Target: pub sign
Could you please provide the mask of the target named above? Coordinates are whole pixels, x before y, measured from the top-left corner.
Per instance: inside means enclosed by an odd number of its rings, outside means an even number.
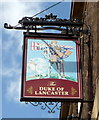
[[[60,37],[52,35],[34,35],[36,34],[30,35],[26,35],[26,33],[24,33],[23,62],[22,78],[21,97],[21,101],[50,101],[72,100],[81,99],[82,97],[81,74],[80,76],[80,44],[78,39],[71,39],[63,37]]]

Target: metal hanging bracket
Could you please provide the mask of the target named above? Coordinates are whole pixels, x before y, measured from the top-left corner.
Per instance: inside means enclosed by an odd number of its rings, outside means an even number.
[[[76,36],[74,35],[79,36],[80,34],[81,31],[82,33],[82,29],[83,23],[76,19],[72,20],[63,19],[59,18],[57,18],[57,15],[53,15],[51,12],[51,14],[45,15],[45,17],[44,18],[40,17],[42,18],[37,17],[33,18],[34,17],[23,17],[20,21],[19,19],[18,25],[14,26],[12,26],[7,23],[4,24],[4,28],[9,29],[24,30],[31,31],[29,30],[34,30],[36,32],[42,30],[56,30],[61,31],[62,34],[66,34],[67,36],[69,35]]]

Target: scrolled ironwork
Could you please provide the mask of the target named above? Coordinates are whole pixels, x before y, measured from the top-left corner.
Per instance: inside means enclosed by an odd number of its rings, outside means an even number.
[[[59,102],[30,102],[31,105],[36,106],[41,106],[41,109],[44,110],[48,109],[48,113],[55,113],[55,110],[60,110],[61,106],[61,103]],[[26,104],[28,104],[27,102]]]
[[[34,106],[42,105],[42,103],[40,102],[29,102]]]
[[[14,26],[9,25],[11,24],[5,23],[4,26],[7,30],[8,29],[25,30],[29,31],[32,30],[36,32],[42,30],[55,30],[59,31],[63,33],[64,30],[65,32],[65,34],[68,35],[70,34],[79,36],[80,32],[82,32],[82,29],[83,23],[76,19],[77,20],[70,20],[58,18],[57,19],[57,15],[54,15],[51,13],[47,15],[44,16],[46,17],[24,17],[20,20],[18,21],[18,25]]]

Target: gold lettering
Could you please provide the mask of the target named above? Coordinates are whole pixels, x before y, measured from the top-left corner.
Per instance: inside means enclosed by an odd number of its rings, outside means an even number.
[[[68,91],[64,91],[64,88],[63,87],[58,87],[55,89],[55,87],[39,87],[39,91],[35,91],[34,93],[35,93],[35,95],[59,95],[60,96],[60,95],[63,95],[64,96],[64,95],[69,95]],[[55,91],[56,90],[56,91]]]
[[[56,93],[52,92],[51,91],[51,95],[54,95]]]
[[[59,91],[63,91],[65,89],[62,87],[57,87],[56,90]]]
[[[69,94],[66,90],[65,95],[69,95]]]
[[[58,91],[55,91],[55,95],[58,95]]]
[[[35,95],[38,95],[37,91],[35,91]]]
[[[43,90],[43,87],[39,87],[39,90]]]
[[[39,87],[39,90],[41,91],[45,90],[43,91],[55,91],[55,87]]]

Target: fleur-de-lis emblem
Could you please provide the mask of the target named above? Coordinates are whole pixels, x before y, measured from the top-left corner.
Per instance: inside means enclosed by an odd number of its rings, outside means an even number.
[[[72,87],[71,90],[71,95],[74,96],[77,92],[77,90],[76,89]]]
[[[28,94],[29,92],[32,96],[33,92],[33,87],[32,86],[28,88],[27,90]]]

